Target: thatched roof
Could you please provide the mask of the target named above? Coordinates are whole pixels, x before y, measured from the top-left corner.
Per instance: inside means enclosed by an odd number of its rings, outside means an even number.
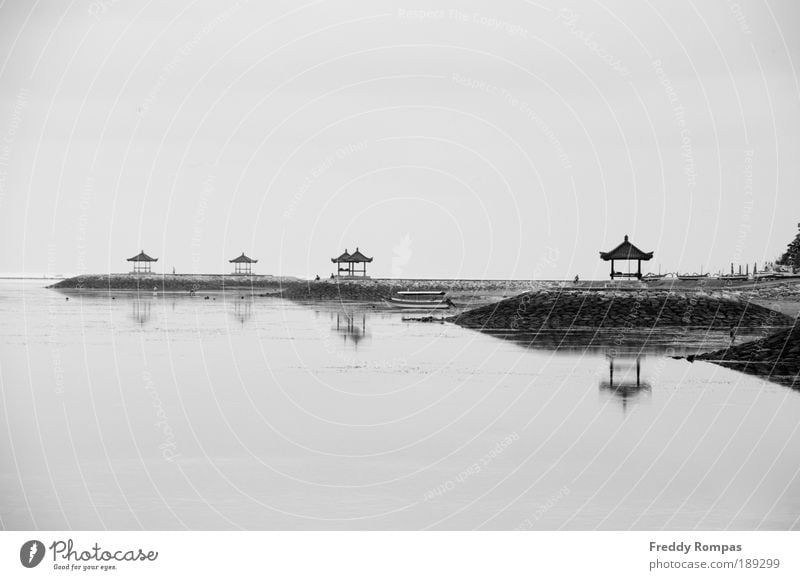
[[[143,250],[137,255],[127,259],[126,261],[137,262],[155,262],[159,260],[156,258],[149,257]]]
[[[650,260],[653,256],[653,252],[644,252],[628,241],[628,236],[625,234],[624,241],[615,248],[608,252],[600,252],[601,259],[605,261],[614,260]]]
[[[229,260],[230,263],[257,263],[258,260],[250,258],[243,253],[241,255],[233,259]]]

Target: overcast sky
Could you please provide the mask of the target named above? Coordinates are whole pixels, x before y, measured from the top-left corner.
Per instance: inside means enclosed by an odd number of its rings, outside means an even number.
[[[126,272],[125,259],[143,250],[159,258],[158,271],[230,272],[228,260],[243,252],[257,259],[258,273],[328,276],[331,257],[356,247],[373,258],[373,276],[499,278],[607,277],[597,252],[615,247],[626,233],[641,250],[656,252],[649,269],[692,271],[774,259],[795,234],[800,217],[800,7],[796,1],[495,2],[379,1],[162,2],[25,0],[0,3],[0,272]]]

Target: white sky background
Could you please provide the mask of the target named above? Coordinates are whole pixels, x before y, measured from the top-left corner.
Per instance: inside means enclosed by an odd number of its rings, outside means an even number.
[[[228,261],[243,251],[258,259],[258,273],[328,276],[331,257],[356,247],[374,258],[372,276],[498,278],[608,277],[597,251],[614,248],[624,236],[656,256],[646,270],[694,271],[774,259],[795,234],[800,215],[800,5],[795,1],[523,2],[444,2],[417,0],[411,4],[371,0],[340,2],[106,2],[5,1],[0,11],[0,272],[127,272],[125,259],[142,249],[159,258],[158,271],[228,272]]]

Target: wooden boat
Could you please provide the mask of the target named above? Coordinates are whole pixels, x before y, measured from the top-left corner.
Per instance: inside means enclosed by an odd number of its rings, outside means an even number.
[[[425,310],[438,309],[448,309],[451,305],[450,300],[446,298],[446,291],[401,291],[387,301],[388,305],[396,308]]]
[[[794,274],[790,272],[774,271],[765,271],[754,274],[754,280],[774,280],[791,279],[795,279],[800,278],[800,274]]]
[[[709,277],[708,273],[704,274],[678,274],[677,277],[680,280],[701,280]]]
[[[649,272],[642,277],[642,280],[647,281],[653,281],[662,279],[667,277],[667,273],[662,274],[660,264],[659,266],[657,275],[656,273]]]

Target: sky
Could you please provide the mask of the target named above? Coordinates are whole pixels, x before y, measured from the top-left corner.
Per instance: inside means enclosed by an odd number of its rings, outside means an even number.
[[[501,2],[271,1],[128,2],[124,0],[6,1],[0,7],[0,273],[80,274],[129,271],[126,259],[142,250],[159,259],[157,272],[216,273],[233,271],[228,261],[243,252],[258,260],[256,273],[324,277],[334,270],[329,258],[357,249],[374,259],[368,272],[375,277],[466,278],[606,278],[609,270],[597,253],[612,249],[627,235],[641,249],[656,254],[643,271],[713,271],[777,258],[796,233],[800,218],[800,4],[793,0]]]

